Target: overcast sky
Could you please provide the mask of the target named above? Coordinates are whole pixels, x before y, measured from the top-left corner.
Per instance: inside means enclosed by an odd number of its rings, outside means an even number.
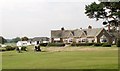
[[[66,29],[78,29],[82,27],[82,28],[86,28],[90,25],[91,25],[95,28],[103,27],[102,26],[102,20],[101,20],[97,22],[96,21],[95,19],[90,19],[84,14],[85,10],[85,5],[89,4],[92,2],[88,2],[84,0],[84,2],[79,0],[1,0],[0,5],[0,28],[3,28],[1,29],[0,30],[0,35],[1,35],[6,38],[13,38],[18,36],[19,37],[27,36],[28,37],[46,37],[50,37],[51,33],[50,35],[51,30],[54,30],[59,29],[62,27],[64,27]]]

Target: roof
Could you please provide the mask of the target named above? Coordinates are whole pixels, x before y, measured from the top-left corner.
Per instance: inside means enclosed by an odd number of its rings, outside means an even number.
[[[47,37],[35,37],[31,40],[34,41],[49,41],[49,38]]]
[[[62,31],[60,30],[52,30],[51,33],[51,37],[54,38],[62,38]]]
[[[71,34],[75,37],[82,37],[80,36],[84,33],[87,37],[94,37],[98,35],[99,35],[99,33],[104,29],[102,28],[93,28],[91,29],[82,29],[68,30],[52,30],[51,33],[51,38],[61,38],[70,37],[70,33]]]
[[[81,30],[84,31],[88,38],[89,37],[94,37],[98,35],[102,30],[104,28],[95,28],[91,29],[85,29]]]
[[[1,35],[0,38],[3,38]]]
[[[80,37],[83,33],[83,31],[79,29],[76,29],[72,31],[73,36],[76,37]]]
[[[71,30],[52,30],[51,33],[51,38],[61,38],[70,37],[70,35],[71,33],[72,35]]]
[[[70,30],[66,30],[62,32],[62,38],[71,37],[74,36],[73,35]],[[71,36],[71,35],[72,35],[72,36]]]
[[[4,43],[4,39],[1,35],[0,38],[0,43]]]

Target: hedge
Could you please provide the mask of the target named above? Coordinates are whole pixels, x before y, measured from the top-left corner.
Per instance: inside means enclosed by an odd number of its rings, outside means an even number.
[[[101,46],[106,47],[111,47],[111,44],[105,43]]]
[[[9,51],[14,50],[19,47],[15,46],[11,47],[13,46],[6,46],[4,50],[2,51]],[[26,51],[27,46],[26,48],[24,45],[21,49],[21,50]]]
[[[6,48],[6,51],[15,50],[16,47],[8,46],[4,47]]]
[[[4,48],[0,47],[0,53],[2,51],[6,51],[6,48]]]
[[[116,46],[119,47],[120,47],[120,37],[117,41],[117,42]]]
[[[40,46],[44,46],[44,47],[48,46],[48,43],[40,43]]]
[[[27,51],[27,47],[26,46],[22,46],[21,50],[26,51]]]
[[[72,43],[71,46],[76,46],[76,43]]]
[[[48,43],[48,46],[55,46],[62,47],[66,45],[63,43]]]
[[[72,43],[71,46],[91,46],[95,43]]]
[[[94,46],[101,46],[105,43],[94,43]]]

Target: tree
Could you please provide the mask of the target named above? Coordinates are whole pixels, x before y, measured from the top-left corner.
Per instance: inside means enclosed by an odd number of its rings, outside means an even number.
[[[7,40],[1,36],[0,37],[0,43],[3,44],[7,42]]]
[[[7,39],[4,39],[4,43],[7,43]]]
[[[13,38],[11,42],[17,43],[17,42],[21,40],[20,37],[15,37],[17,38]]]
[[[26,37],[22,37],[21,40],[24,41],[28,41],[29,39],[29,38],[25,36]]]
[[[117,39],[117,45],[116,43],[117,47],[120,47],[120,38]]]
[[[85,10],[85,14],[90,18],[95,18],[97,22],[99,19],[104,19],[103,25],[109,26],[108,27],[108,28],[109,33],[111,29],[109,28],[112,27],[112,30],[115,32],[117,32],[117,36],[116,37],[118,38],[120,34],[120,8],[119,4],[120,6],[120,1],[116,2],[102,2],[105,0],[98,0],[101,2],[97,4],[96,2],[91,3],[90,5],[86,5]],[[119,30],[116,29],[119,28]]]
[[[98,4],[95,2],[91,3],[93,4],[87,5],[86,4],[85,10],[86,10],[85,14],[90,18],[96,18],[97,22],[99,19],[104,19],[105,21],[104,20],[103,25],[111,24],[109,25],[111,26],[115,26],[116,27],[120,26],[120,8],[119,4],[120,6],[120,1],[118,2],[101,2]]]

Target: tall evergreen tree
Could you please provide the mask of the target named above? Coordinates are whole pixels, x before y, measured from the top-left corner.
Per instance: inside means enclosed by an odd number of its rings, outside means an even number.
[[[110,33],[112,33],[116,32],[118,34],[114,36],[118,37],[116,38],[120,37],[120,0],[116,0],[118,1],[116,2],[112,0],[111,0],[108,2],[103,2],[105,1],[109,1],[107,0],[98,0],[101,2],[97,4],[96,2],[91,3],[90,5],[86,5],[85,10],[85,14],[90,18],[95,18],[97,22],[100,18],[101,19],[105,20],[103,21],[103,25],[104,25],[108,26],[108,30],[109,32],[112,31],[114,31]],[[112,27],[112,29],[109,28]],[[110,2],[111,1],[113,2]]]
[[[85,10],[86,10],[85,14],[90,18],[94,18],[98,21],[99,19],[103,19],[106,21],[102,23],[104,24],[103,25],[111,24],[109,25],[113,26],[117,26],[116,27],[120,26],[120,8],[119,4],[120,6],[120,1],[118,2],[101,2],[98,4],[95,2],[91,3],[90,5],[86,5]]]

